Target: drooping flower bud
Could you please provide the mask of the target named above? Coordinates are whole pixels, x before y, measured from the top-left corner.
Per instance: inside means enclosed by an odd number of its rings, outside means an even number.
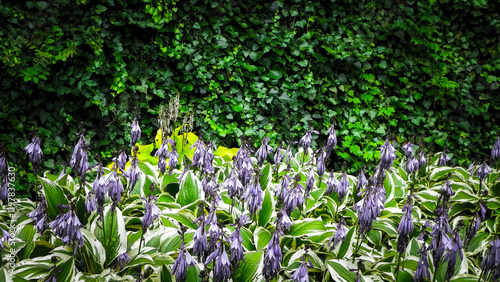
[[[78,248],[83,246],[84,240],[81,230],[82,225],[79,220],[76,213],[73,208],[65,205],[59,207],[70,209],[65,213],[61,213],[57,216],[55,220],[49,223],[49,228],[53,229],[56,236],[62,240],[63,245],[69,246],[72,242],[75,245],[74,252],[76,254]]]
[[[337,138],[334,126],[334,123],[332,123],[332,124],[329,130],[328,129],[328,134],[326,148],[326,155],[328,158],[331,154],[331,153],[335,148],[337,144]]]
[[[304,155],[305,154],[308,148],[311,147],[312,139],[312,133],[319,134],[319,132],[315,130],[308,130],[305,135],[300,139],[299,144],[303,147],[304,151]]]
[[[43,157],[43,153],[40,147],[40,140],[38,136],[34,136],[32,139],[32,142],[23,149],[28,155],[29,157],[29,161],[31,162],[33,170],[35,174],[40,170],[41,160],[42,155]]]
[[[491,160],[495,161],[496,160],[499,158],[500,158],[500,137],[499,135],[492,149],[491,156]]]
[[[383,169],[388,169],[392,167],[393,161],[397,158],[396,151],[392,144],[387,140],[386,140],[384,144],[382,146],[380,150],[381,154],[380,161],[380,167]]]
[[[131,146],[134,146],[138,141],[140,139],[141,131],[138,121],[137,117],[135,117],[132,123],[131,128]]]
[[[36,208],[28,214],[28,218],[29,216],[33,221],[38,233],[41,234],[46,230],[47,220],[47,205],[45,197],[43,193],[40,196],[39,201]]]
[[[487,162],[483,162],[483,163],[478,169],[476,172],[477,177],[481,180],[479,181],[485,181],[489,174],[490,174],[491,170],[491,168],[485,163]]]
[[[265,137],[262,140],[260,148],[258,149],[256,153],[257,163],[259,167],[263,164],[269,154],[272,153],[273,150],[271,146],[269,144],[268,146],[269,138]]]
[[[150,194],[147,199],[143,198],[145,202],[145,211],[142,222],[142,228],[144,233],[152,224],[154,220],[158,219],[161,212],[161,210],[155,205],[154,200],[157,200],[157,198],[151,194]]]
[[[85,179],[86,171],[90,169],[89,163],[88,162],[88,158],[86,150],[87,144],[83,135],[83,133],[79,133],[79,140],[77,144],[74,149],[72,157],[70,161],[70,166],[76,173],[76,174],[80,176],[80,181],[84,183]]]
[[[442,152],[439,158],[438,165],[441,166],[446,166],[447,164],[451,159],[446,153],[447,152]]]
[[[413,158],[414,154],[413,147],[414,145],[410,142],[409,142],[403,146],[401,150],[402,150],[405,155],[407,159]]]
[[[275,230],[267,246],[264,256],[264,260],[263,275],[266,281],[270,281],[277,277],[281,268],[282,257],[282,253],[281,248],[279,244],[279,231]]]

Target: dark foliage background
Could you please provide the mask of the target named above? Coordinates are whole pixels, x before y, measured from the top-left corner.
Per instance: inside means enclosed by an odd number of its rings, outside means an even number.
[[[449,149],[454,161],[461,165],[487,157],[499,131],[500,101],[497,97],[500,62],[500,4],[496,1],[479,0],[431,1],[220,1],[54,0],[50,1],[0,1],[1,108],[0,117],[0,141],[21,177],[29,170],[27,158],[21,149],[29,143],[32,128],[40,135],[45,155],[43,169],[56,170],[59,162],[69,156],[77,139],[76,133],[84,128],[92,146],[94,159],[108,159],[123,145],[128,145],[130,124],[134,115],[139,114],[143,131],[142,143],[151,142],[156,129],[159,106],[180,92],[181,114],[194,113],[196,131],[221,144],[235,147],[243,134],[257,142],[268,132],[272,144],[291,139],[297,140],[309,129],[320,130],[322,134],[315,137],[316,147],[322,144],[331,121],[336,120],[341,144],[331,165],[338,169],[345,160],[351,172],[378,158],[377,150],[389,129],[396,142],[403,143],[413,137],[416,144],[422,135],[427,152]],[[21,183],[18,189],[28,189]]]

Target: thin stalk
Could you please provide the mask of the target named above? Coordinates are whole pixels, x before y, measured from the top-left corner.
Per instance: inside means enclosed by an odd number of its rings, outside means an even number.
[[[356,257],[358,253],[360,246],[361,243],[360,240],[362,236],[358,236],[355,249],[353,256],[352,262],[354,263]]]
[[[398,281],[399,269],[400,269],[401,257],[401,253],[398,257],[396,272],[396,279],[394,280]]]

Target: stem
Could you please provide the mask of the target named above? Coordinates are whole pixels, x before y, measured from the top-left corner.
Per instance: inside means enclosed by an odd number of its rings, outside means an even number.
[[[354,262],[359,250],[360,244],[361,243],[360,240],[362,236],[358,236],[355,249],[353,256],[352,262]]]
[[[396,272],[396,279],[395,279],[397,282],[398,278],[400,265],[401,259],[401,253],[398,257]]]
[[[138,256],[141,252],[142,244],[144,240],[144,236],[145,230],[142,231],[144,232],[142,232],[140,241],[139,248],[137,255]]]

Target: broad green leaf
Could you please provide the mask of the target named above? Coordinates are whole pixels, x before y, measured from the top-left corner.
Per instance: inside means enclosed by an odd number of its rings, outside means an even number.
[[[9,282],[13,282],[11,275],[8,271],[8,270],[2,267],[1,269],[0,267],[0,281]]]
[[[180,184],[180,188],[176,198],[176,202],[183,206],[196,202],[199,199],[201,199],[201,194],[202,188],[201,183],[197,176],[191,171],[188,171],[182,179]]]
[[[338,259],[342,259],[347,256],[348,258],[352,255],[355,243],[355,238],[354,234],[356,230],[356,227],[351,227],[348,232],[346,236],[345,240],[340,246],[337,256]]]
[[[169,268],[166,267],[166,265],[162,265],[159,271],[158,275],[159,281],[164,282],[172,282],[172,275],[169,269]]]
[[[70,257],[69,259],[62,263],[57,266],[55,274],[57,281],[73,281],[76,272],[75,261],[74,257]]]
[[[348,270],[351,269],[357,269],[356,265],[348,261],[344,260],[331,260],[326,263],[329,272],[334,281],[347,282],[351,282],[355,280],[356,276],[354,272]]]
[[[264,167],[260,173],[261,173],[260,180],[261,189],[263,190],[267,189],[270,185],[272,181],[272,169],[270,163],[267,163]]]
[[[47,205],[47,211],[49,216],[53,221],[60,213],[60,211],[57,204],[63,205],[67,205],[68,203],[67,199],[61,187],[52,181],[48,179],[43,177],[38,177],[41,182],[43,187],[42,193],[43,192],[46,199]]]
[[[101,273],[104,268],[104,264],[106,260],[106,251],[103,246],[101,242],[89,231],[82,227],[81,232],[84,238],[84,245],[81,249],[85,258],[85,262],[89,272],[96,274]]]
[[[106,259],[105,266],[109,265],[117,256],[122,254],[126,251],[127,245],[127,233],[125,227],[125,223],[120,209],[116,208],[114,213],[112,213],[110,208],[108,205],[104,210],[104,219],[98,222],[97,217],[91,224],[91,228],[90,230],[101,243],[106,251]]]
[[[462,181],[469,178],[469,173],[464,169],[460,167],[449,167],[446,166],[442,167],[437,167],[433,169],[432,170],[430,174],[429,179],[432,181],[437,181],[443,179],[445,179],[448,175],[450,173],[453,175],[457,176]]]
[[[25,244],[24,248],[20,250],[17,254],[20,260],[26,259],[29,258],[35,247],[34,237],[36,233],[35,225],[29,224],[25,225],[22,229],[17,235],[18,238],[25,242]]]
[[[327,230],[324,225],[323,221],[319,219],[307,218],[306,219],[294,221],[290,228],[290,230],[284,234],[287,235],[294,236],[294,237],[306,235],[311,236],[320,233],[322,233]]]
[[[272,235],[268,230],[264,229],[261,227],[257,227],[257,228],[254,232],[254,239],[256,247],[258,251],[264,249],[268,244],[271,239]]]
[[[264,199],[262,204],[262,208],[258,213],[258,225],[264,227],[266,226],[270,219],[274,210],[274,203],[273,198],[270,192],[270,189],[266,189]]]
[[[244,255],[244,261],[240,265],[235,271],[233,277],[233,281],[237,281],[248,282],[258,281],[258,277],[262,270],[262,262],[264,251],[257,251],[255,252],[246,252]]]

